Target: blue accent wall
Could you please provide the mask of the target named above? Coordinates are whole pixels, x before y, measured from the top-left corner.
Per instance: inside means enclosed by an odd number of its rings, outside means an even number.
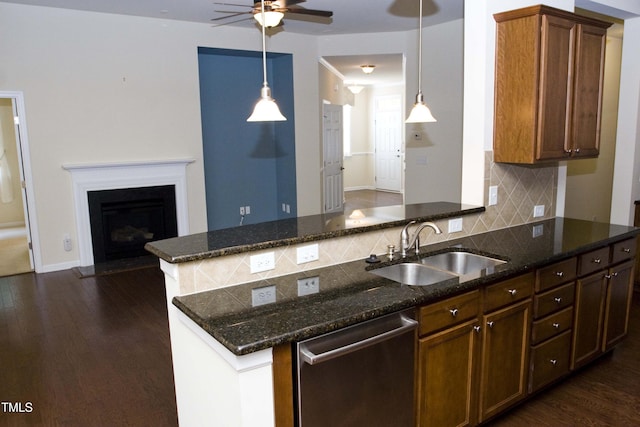
[[[244,225],[297,216],[296,193],[295,144],[293,98],[292,55],[267,53],[267,69],[269,85],[280,109],[288,120],[284,122],[246,122],[259,97],[263,79],[261,52],[206,48],[198,48],[205,182],[208,229],[213,230],[237,226],[240,222],[239,206],[251,206],[251,213],[244,218]],[[282,211],[282,203],[292,206],[289,215]]]

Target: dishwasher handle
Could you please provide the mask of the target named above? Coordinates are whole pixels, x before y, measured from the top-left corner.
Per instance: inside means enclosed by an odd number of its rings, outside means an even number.
[[[395,328],[372,336],[368,336],[333,349],[316,354],[304,343],[300,344],[299,351],[302,360],[310,365],[319,364],[350,353],[376,344],[403,334],[411,330],[416,329],[418,325],[417,321],[408,317],[401,313],[397,314],[401,325]],[[353,327],[358,327],[358,324]]]

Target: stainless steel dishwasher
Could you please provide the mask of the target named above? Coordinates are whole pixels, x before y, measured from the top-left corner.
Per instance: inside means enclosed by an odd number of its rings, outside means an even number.
[[[413,310],[388,315],[297,343],[298,360],[297,365],[297,418],[300,427],[374,426],[387,427],[415,426],[414,404],[415,348],[417,324]]]

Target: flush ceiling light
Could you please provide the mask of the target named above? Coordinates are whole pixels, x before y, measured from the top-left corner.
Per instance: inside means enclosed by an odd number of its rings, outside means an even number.
[[[269,28],[278,26],[283,18],[284,17],[284,13],[276,11],[267,11],[262,13],[255,13],[253,16],[254,18],[261,26]]]
[[[354,94],[359,94],[364,88],[364,86],[358,85],[348,85],[347,88]]]
[[[361,65],[360,67],[365,74],[370,74],[374,71],[375,67],[375,65]]]
[[[261,96],[255,106],[252,115],[246,120],[250,122],[279,121],[285,121],[286,119],[281,113],[275,101],[271,96],[271,91],[268,85],[267,78],[266,55],[266,45],[265,26],[262,26],[262,52],[263,74],[263,86],[261,89]],[[261,0],[261,13],[263,16],[265,12],[264,5],[264,0]],[[264,15],[263,17],[263,22],[265,22]]]
[[[423,0],[419,0],[420,4],[419,13],[419,45],[418,78],[418,92],[416,96],[416,101],[408,117],[405,122],[408,123],[417,123],[436,122],[436,120],[431,113],[430,110],[424,101],[421,85],[422,69],[422,21],[423,9],[422,4]]]

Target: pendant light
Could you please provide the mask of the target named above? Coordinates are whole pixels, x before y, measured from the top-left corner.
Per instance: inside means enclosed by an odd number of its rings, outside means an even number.
[[[418,92],[416,96],[416,101],[408,117],[405,122],[408,123],[415,123],[436,122],[436,119],[432,115],[430,110],[424,101],[421,84],[422,72],[422,21],[423,9],[422,4],[423,0],[420,0],[419,31],[419,61],[418,72]]]
[[[268,85],[267,78],[266,53],[266,43],[265,26],[261,26],[262,30],[262,51],[263,73],[263,86],[261,89],[261,96],[255,106],[252,114],[247,120],[247,122],[280,121],[286,121],[286,119],[281,113],[275,101],[271,96],[271,91]],[[265,10],[264,5],[264,0],[261,0],[261,13],[263,16],[263,23]]]

